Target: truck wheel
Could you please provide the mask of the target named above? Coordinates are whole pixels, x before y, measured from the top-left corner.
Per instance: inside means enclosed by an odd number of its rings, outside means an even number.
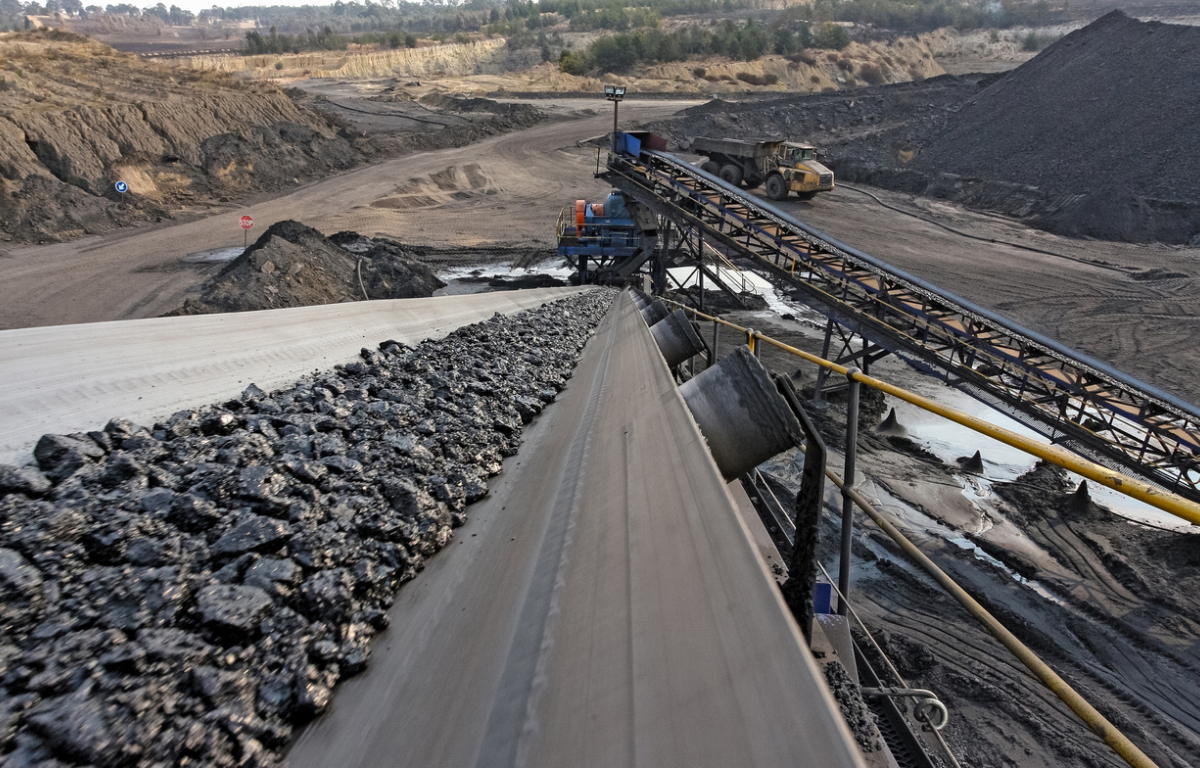
[[[811,191],[809,192],[798,192],[797,197],[802,200],[811,200],[817,195],[817,191]]]
[[[717,175],[720,170],[720,164],[711,160],[701,164],[701,169],[710,174]]]
[[[720,178],[731,185],[736,186],[740,186],[743,179],[743,174],[742,169],[732,164],[728,164],[721,167],[719,171]]]
[[[766,192],[768,197],[773,200],[778,201],[784,200],[787,196],[789,191],[782,177],[776,174],[769,177],[766,183]]]

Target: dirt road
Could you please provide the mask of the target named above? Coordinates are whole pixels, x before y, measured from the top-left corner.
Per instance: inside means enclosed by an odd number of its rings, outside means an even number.
[[[296,219],[329,233],[349,229],[420,243],[549,243],[560,208],[579,197],[594,197],[608,190],[593,179],[595,150],[575,148],[576,142],[611,130],[611,117],[603,112],[595,117],[558,121],[464,147],[406,156],[341,174],[240,210],[177,224],[124,231],[69,243],[21,248],[0,255],[0,329],[158,316],[180,305],[187,293],[218,268],[211,265],[188,265],[179,260],[188,253],[241,245],[240,215],[250,214],[255,220],[252,236],[278,220]],[[632,121],[666,117],[689,103],[631,102],[622,105],[622,118]]]

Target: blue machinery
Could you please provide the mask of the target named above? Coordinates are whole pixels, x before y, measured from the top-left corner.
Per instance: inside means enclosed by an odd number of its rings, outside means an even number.
[[[1200,409],[906,273],[802,223],[777,208],[664,151],[657,136],[623,133],[601,176],[623,192],[628,209],[639,205],[663,222],[677,228],[684,243],[689,232],[730,256],[747,259],[755,270],[798,290],[806,302],[829,317],[823,357],[867,369],[870,363],[890,353],[1011,416],[1055,442],[1101,464],[1130,471],[1190,499],[1200,502]],[[628,234],[619,247],[615,224],[591,246],[612,272],[629,276],[652,257],[658,229],[641,228],[642,250],[626,254]],[[841,338],[841,350],[831,359],[829,347],[835,333]]]

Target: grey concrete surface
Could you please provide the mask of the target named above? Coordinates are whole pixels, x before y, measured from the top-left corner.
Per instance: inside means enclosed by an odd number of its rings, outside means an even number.
[[[115,416],[148,425],[182,408],[197,407],[238,396],[251,382],[266,390],[293,382],[306,373],[354,361],[360,349],[390,338],[408,344],[439,337],[465,324],[487,319],[497,312],[511,313],[579,292],[579,288],[554,288],[417,299],[372,301],[252,312],[118,321],[0,331],[0,463],[24,462],[40,435],[98,429]]]
[[[402,590],[390,614],[392,625],[375,643],[370,671],[340,688],[331,711],[302,734],[288,757],[292,768],[390,768],[394,766],[644,766],[652,768],[719,766],[863,766],[860,754],[776,589],[648,330],[626,293],[603,321],[562,397],[528,431],[520,454],[507,462],[489,497],[471,508],[469,522],[416,580]]]

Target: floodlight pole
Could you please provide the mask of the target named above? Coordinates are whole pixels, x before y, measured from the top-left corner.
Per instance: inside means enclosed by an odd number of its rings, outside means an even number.
[[[612,149],[615,153],[617,149],[618,111],[619,113],[619,100],[613,99],[614,109],[614,117],[612,137]]]
[[[617,138],[618,124],[619,104],[625,93],[625,87],[605,86],[605,91],[606,99],[614,104],[614,118],[611,147],[611,151],[615,153],[617,150]]]

